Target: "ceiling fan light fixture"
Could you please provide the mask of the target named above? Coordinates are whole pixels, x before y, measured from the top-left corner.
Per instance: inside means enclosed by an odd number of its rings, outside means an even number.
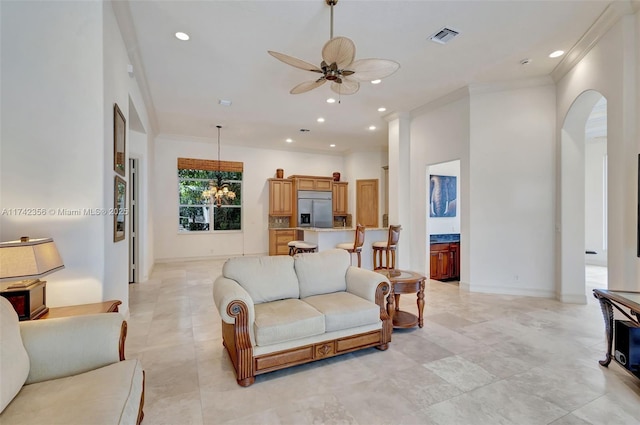
[[[397,62],[383,59],[365,59],[355,60],[355,43],[347,37],[333,37],[333,8],[339,0],[325,0],[325,3],[331,7],[330,38],[322,48],[322,62],[319,66],[285,54],[273,51],[268,51],[269,54],[284,63],[303,70],[322,74],[319,78],[298,84],[290,90],[290,94],[301,94],[312,90],[330,81],[330,89],[340,95],[350,95],[358,92],[360,82],[379,80],[392,74],[398,70],[400,66]]]

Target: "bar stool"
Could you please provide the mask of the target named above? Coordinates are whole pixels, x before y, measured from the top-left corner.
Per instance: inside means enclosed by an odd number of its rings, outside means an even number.
[[[349,242],[337,244],[336,248],[347,250],[350,254],[355,253],[357,254],[358,263],[358,267],[361,267],[361,255],[362,247],[364,243],[365,235],[365,226],[359,224],[356,226],[354,242]]]
[[[303,241],[299,241],[295,243],[294,248],[294,252],[295,254],[299,253],[303,253],[316,252],[317,250],[317,244],[315,244]]]
[[[299,240],[294,240],[289,242],[288,241],[289,255],[291,256],[295,254],[295,247],[296,243],[300,243],[305,241]]]
[[[389,228],[388,237],[387,241],[380,241],[372,243],[373,255],[373,264],[374,270],[379,269],[395,269],[396,259],[396,250],[399,238],[401,227],[400,225],[390,225]],[[382,255],[384,251],[386,255],[386,261],[383,266]],[[390,260],[390,254],[391,256],[391,263]]]

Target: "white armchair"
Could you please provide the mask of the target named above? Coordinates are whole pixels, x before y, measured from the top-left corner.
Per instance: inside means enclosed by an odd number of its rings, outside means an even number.
[[[120,314],[110,313],[21,322],[10,303],[0,296],[0,421],[3,425],[18,424],[139,424],[143,417],[142,409],[144,401],[144,372],[139,360],[124,360],[124,343],[126,336],[126,323]]]

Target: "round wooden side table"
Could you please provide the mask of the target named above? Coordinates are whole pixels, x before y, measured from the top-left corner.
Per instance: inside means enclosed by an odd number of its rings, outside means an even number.
[[[410,328],[416,326],[423,327],[424,323],[423,315],[424,305],[424,293],[426,277],[416,272],[396,269],[380,269],[375,271],[387,277],[391,284],[392,289],[387,299],[387,312],[392,318],[394,328]],[[409,293],[417,293],[417,298],[418,316],[399,309],[400,294],[407,294]]]

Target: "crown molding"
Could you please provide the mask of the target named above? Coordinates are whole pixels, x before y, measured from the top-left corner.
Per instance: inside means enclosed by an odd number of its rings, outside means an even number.
[[[623,1],[613,1],[596,20],[593,24],[574,45],[550,74],[554,81],[557,82],[563,78],[575,65],[583,59],[586,55],[598,42],[618,21],[624,15],[631,14],[640,9],[640,0],[625,0]]]
[[[152,134],[158,134],[158,125],[157,116],[147,80],[143,62],[139,54],[137,38],[130,10],[128,1],[112,1],[111,3],[122,37],[124,41],[128,56],[135,71],[136,81],[140,90],[146,109],[148,116]]]
[[[418,107],[414,109],[410,113],[410,117],[414,118],[439,108],[450,103],[469,97],[469,86],[464,86],[430,102]]]
[[[520,89],[548,85],[553,85],[554,83],[553,79],[548,75],[546,76],[536,77],[502,81],[501,82],[481,83],[474,83],[470,84],[468,90],[470,94],[478,94]]]

